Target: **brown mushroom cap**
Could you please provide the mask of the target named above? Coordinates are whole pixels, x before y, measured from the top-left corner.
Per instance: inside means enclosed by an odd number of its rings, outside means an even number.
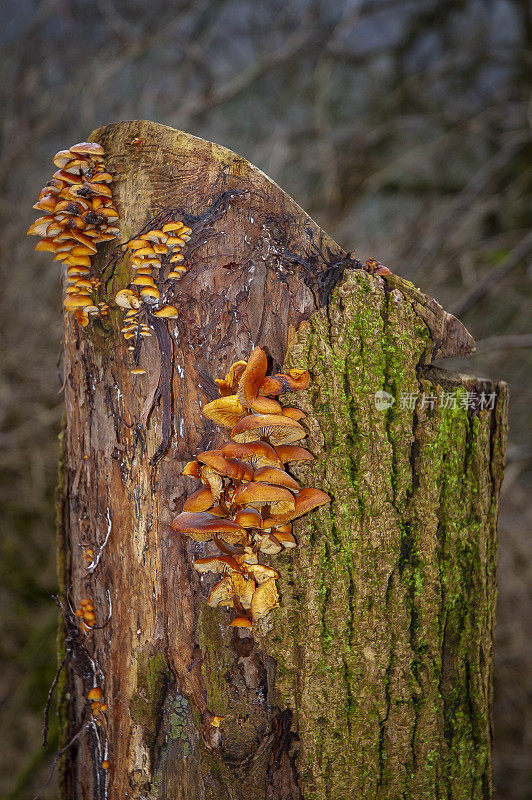
[[[208,541],[215,535],[225,538],[227,536],[236,537],[238,541],[245,540],[247,536],[246,530],[232,521],[204,512],[195,513],[187,512],[182,512],[175,518],[171,524],[172,529],[177,532],[188,535],[197,541]]]
[[[266,466],[260,468],[254,472],[253,479],[255,481],[284,487],[297,492],[300,488],[298,482],[283,470],[272,466]]]
[[[228,574],[232,572],[237,572],[242,573],[243,567],[231,556],[222,555],[220,556],[212,556],[196,559],[193,563],[194,568],[201,573],[215,573],[217,574],[224,573]]]
[[[199,469],[199,465],[197,460],[188,461],[182,471],[182,475],[196,478],[200,477]]]
[[[209,403],[204,406],[202,411],[203,415],[212,420],[218,425],[226,427],[233,427],[245,416],[246,410],[236,395],[229,395],[220,398]]]
[[[287,416],[290,418],[298,421],[305,418],[305,413],[299,409],[291,407],[282,407],[282,414]]]
[[[99,156],[103,156],[105,152],[103,148],[100,144],[89,142],[83,142],[76,144],[69,148],[70,152],[76,154],[82,155]]]
[[[241,627],[251,629],[253,626],[252,621],[245,617],[240,616],[233,619],[230,623],[230,627]]]
[[[295,510],[295,503],[294,496],[285,488],[257,482],[242,484],[235,492],[233,498],[233,504],[236,506],[247,506],[256,508],[260,508],[264,506],[269,506],[272,514],[285,514]]]
[[[285,463],[297,461],[301,461],[314,460],[314,456],[307,450],[297,445],[279,445],[275,447],[276,453],[281,461],[281,462]]]
[[[215,379],[215,381],[222,397],[236,393],[240,379],[246,367],[247,361],[240,360],[233,363],[224,379]]]
[[[262,529],[266,529],[282,525],[311,511],[319,506],[330,502],[330,498],[327,494],[320,490],[315,488],[304,488],[295,495],[295,507],[294,511],[279,515],[273,516],[264,520]]]
[[[208,511],[215,502],[210,486],[203,486],[188,497],[183,506],[183,511],[188,512],[201,512]]]
[[[251,603],[251,608],[252,618],[254,622],[258,621],[268,615],[268,613],[279,605],[279,599],[275,579],[273,577],[266,580],[258,586],[253,595]]]
[[[297,547],[297,541],[292,533],[287,532],[283,532],[276,527],[272,532],[275,537],[279,542],[285,549],[289,549]]]
[[[243,400],[251,409],[253,401],[257,398],[260,385],[266,376],[267,368],[267,357],[265,352],[259,347],[255,347],[248,361],[239,383],[239,396],[242,402]]]
[[[262,517],[258,510],[251,508],[244,508],[238,510],[235,516],[235,522],[239,525],[245,528],[256,528],[260,529],[262,526]]]
[[[269,397],[262,396],[258,396],[251,402],[251,408],[254,412],[262,414],[281,414],[283,411],[282,406],[275,400]]]
[[[269,465],[281,467],[282,463],[276,451],[268,442],[257,441],[245,443],[229,442],[222,446],[221,451],[226,458],[234,458],[243,460],[252,464],[255,469]]]
[[[234,427],[231,432],[231,438],[237,442],[249,442],[259,440],[263,437],[268,437],[272,445],[292,443],[305,437],[306,433],[303,427],[295,420],[280,414],[250,414],[241,419]]]
[[[175,306],[167,305],[160,309],[153,312],[156,317],[163,318],[174,318],[178,316],[178,310]]]
[[[215,450],[205,451],[196,456],[197,461],[217,471],[221,474],[225,474],[225,470],[227,466],[227,462],[220,450],[216,449]]]

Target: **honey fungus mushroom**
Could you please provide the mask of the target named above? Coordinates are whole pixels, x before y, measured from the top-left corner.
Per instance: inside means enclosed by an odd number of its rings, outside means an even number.
[[[183,222],[177,220],[166,223],[160,228],[151,228],[127,242],[126,247],[133,274],[129,287],[118,292],[115,299],[118,306],[134,311],[124,321],[122,332],[127,339],[151,335],[149,320],[151,315],[158,318],[173,319],[178,316],[178,309],[168,301],[173,282],[187,271],[183,263],[185,257],[180,251],[191,237],[192,229]],[[123,305],[124,291],[129,293],[130,305]]]
[[[182,474],[200,481],[202,485],[187,498],[182,511],[172,522],[173,530],[200,543],[212,543],[220,552],[194,560],[194,567],[202,576],[221,575],[221,579],[211,588],[207,603],[214,608],[220,606],[235,610],[237,616],[229,623],[233,627],[250,628],[266,619],[279,602],[276,584],[277,570],[260,560],[297,547],[291,521],[329,501],[329,497],[319,489],[303,488],[284,468],[291,461],[309,461],[314,457],[301,446],[292,444],[306,435],[302,422],[305,416],[299,409],[284,407],[267,395],[279,396],[285,390],[295,391],[308,387],[310,377],[305,370],[293,370],[267,377],[267,356],[261,348],[255,348],[248,361],[239,360],[232,364],[224,378],[215,379],[221,397],[207,404],[203,410],[205,416],[225,428],[231,428],[231,440],[219,448],[200,453],[185,465]]]
[[[112,182],[112,175],[106,171],[103,148],[97,143],[81,142],[57,153],[52,160],[58,169],[40,192],[34,209],[46,212],[28,228],[28,235],[36,235],[40,237],[34,250],[52,252],[54,259],[65,266],[64,281],[65,291],[63,305],[65,310],[71,313],[82,327],[86,326],[92,318],[107,315],[107,304],[97,300],[95,293],[100,283],[99,277],[92,273],[92,255],[96,253],[98,244],[114,239],[120,233],[117,225],[119,218],[108,183]]]

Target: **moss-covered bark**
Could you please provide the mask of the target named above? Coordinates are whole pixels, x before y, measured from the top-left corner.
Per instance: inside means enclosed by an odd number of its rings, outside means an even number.
[[[118,311],[84,332],[65,319],[65,380],[66,420],[61,515],[61,571],[74,607],[87,595],[94,600],[98,628],[84,637],[67,669],[65,712],[70,736],[90,722],[65,762],[65,796],[143,800],[316,800],[352,798],[475,798],[490,796],[489,707],[495,573],[495,527],[505,436],[505,387],[447,375],[429,365],[433,356],[468,352],[473,341],[459,322],[401,278],[372,276],[328,237],[287,195],[248,162],[217,146],[150,122],[112,125],[93,134],[105,147],[124,239],[136,234],[162,207],[188,214],[193,232],[187,256],[187,274],[177,283],[173,300],[181,316],[167,328],[172,352],[164,365],[155,335],[140,354],[147,375],[135,382]],[[224,374],[233,360],[246,357],[256,343],[266,348],[275,363],[310,369],[311,388],[292,399],[308,413],[309,441],[317,461],[296,471],[303,484],[320,487],[332,495],[332,504],[295,526],[301,547],[278,558],[282,606],[256,636],[227,626],[227,613],[206,607],[207,584],[190,567],[195,554],[206,555],[206,546],[177,537],[167,526],[191,490],[180,469],[196,453],[219,443],[219,434],[200,415],[201,406],[215,395],[214,377]],[[109,251],[94,258],[104,273],[100,297],[110,302],[131,274],[127,260],[109,260]],[[92,722],[86,694],[96,678],[110,708],[100,729]],[[463,401],[468,391],[496,393],[493,411]],[[375,404],[375,391],[388,391],[395,403],[382,411]],[[83,552],[88,546],[98,553],[97,567],[87,574]],[[162,459],[154,465],[167,420],[170,433]],[[225,717],[219,729],[209,725],[213,714]],[[100,766],[108,746],[110,770]]]
[[[303,324],[288,356],[288,364],[309,368],[314,379],[305,397],[292,398],[309,414],[312,447],[318,460],[296,471],[303,484],[322,486],[333,498],[332,504],[299,524],[300,547],[291,558],[277,558],[283,600],[266,647],[277,663],[275,687],[281,702],[292,709],[299,738],[297,763],[303,796],[308,800],[335,798],[484,798],[490,795],[490,680],[495,591],[495,527],[503,461],[506,398],[505,387],[459,379],[422,366],[430,334],[404,295],[361,272],[348,274],[327,308]],[[495,410],[468,408],[468,393],[495,393]],[[396,401],[388,410],[377,410],[374,397],[378,390],[387,390]]]

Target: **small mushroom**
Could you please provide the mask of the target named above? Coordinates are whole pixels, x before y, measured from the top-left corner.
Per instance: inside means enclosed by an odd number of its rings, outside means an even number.
[[[246,617],[239,616],[235,618],[230,622],[230,627],[240,627],[250,629],[252,629],[253,625],[251,620]]]

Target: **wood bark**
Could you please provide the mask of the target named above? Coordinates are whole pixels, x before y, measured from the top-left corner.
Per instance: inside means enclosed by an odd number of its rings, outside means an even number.
[[[178,320],[163,321],[140,355],[146,376],[134,378],[118,310],[83,331],[67,316],[64,325],[64,367],[66,418],[60,499],[59,566],[64,596],[77,608],[84,596],[95,600],[98,630],[78,635],[67,618],[67,670],[61,704],[65,741],[87,726],[67,753],[61,776],[65,798],[124,798],[316,800],[354,798],[488,798],[491,784],[490,747],[491,660],[495,595],[495,533],[506,429],[506,385],[450,374],[431,366],[433,358],[469,353],[474,343],[459,321],[407,282],[393,275],[373,276],[320,229],[279,187],[244,159],[219,146],[152,123],[135,121],[106,126],[91,136],[104,146],[124,242],[164,210],[182,210],[194,229],[186,251],[189,272],[175,284]],[[308,368],[313,379],[308,390],[289,399],[308,414],[308,445],[317,460],[293,471],[302,483],[328,491],[333,503],[297,523],[298,549],[271,560],[280,575],[281,603],[266,631],[255,637],[228,627],[228,612],[206,606],[207,583],[192,570],[192,558],[209,550],[172,532],[168,525],[194,487],[179,474],[187,460],[222,441],[224,434],[201,416],[201,407],[218,395],[212,378],[223,376],[233,361],[247,358],[255,344],[267,349],[273,365]],[[101,299],[111,300],[130,280],[128,261],[115,259],[112,242],[94,262],[102,272]],[[86,694],[95,673],[110,709],[102,727],[92,724]],[[378,410],[374,394],[384,389],[395,399],[392,408]],[[86,547],[97,554],[97,567],[87,575]],[[208,712],[225,717],[214,739]],[[493,396],[493,407],[481,408],[480,392]],[[110,770],[100,768],[108,745]]]

